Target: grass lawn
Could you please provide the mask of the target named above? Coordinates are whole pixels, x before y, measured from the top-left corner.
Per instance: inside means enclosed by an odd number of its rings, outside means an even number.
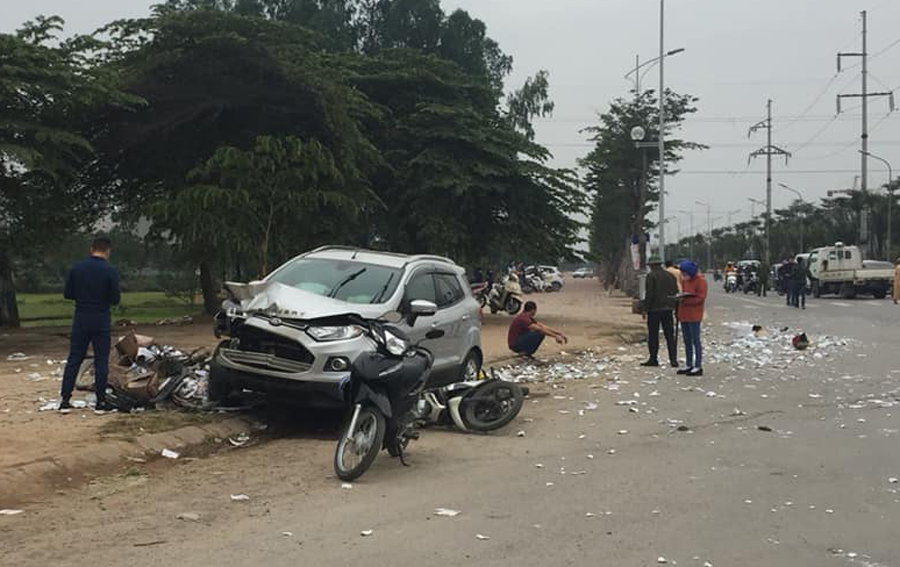
[[[202,307],[188,305],[179,299],[167,296],[162,292],[129,292],[122,294],[120,305],[112,309],[112,320],[127,319],[142,323],[153,323],[165,318],[175,318],[187,315],[195,315],[202,311]],[[19,293],[17,297],[20,316],[24,327],[64,325],[68,323],[74,313],[74,302],[63,299],[62,294],[35,294]]]

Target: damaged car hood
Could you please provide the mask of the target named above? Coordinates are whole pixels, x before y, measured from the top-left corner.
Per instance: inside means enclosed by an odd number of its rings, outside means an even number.
[[[368,319],[374,319],[382,316],[385,311],[384,305],[358,304],[350,303],[309,292],[276,282],[257,282],[247,283],[225,282],[224,286],[234,299],[240,303],[241,309],[245,314],[260,313],[289,319],[312,320],[350,314],[355,314]]]

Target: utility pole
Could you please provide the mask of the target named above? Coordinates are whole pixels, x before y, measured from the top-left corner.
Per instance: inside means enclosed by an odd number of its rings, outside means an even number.
[[[865,198],[868,188],[868,159],[869,155],[868,148],[868,98],[873,97],[879,97],[888,96],[890,101],[890,109],[892,113],[895,107],[893,92],[883,92],[869,93],[868,88],[867,13],[864,9],[861,13],[862,21],[862,52],[846,52],[837,54],[837,71],[841,72],[842,57],[859,57],[862,61],[862,70],[861,74],[862,92],[855,94],[838,94],[837,99],[837,114],[842,112],[841,101],[845,98],[862,98],[861,164],[861,190]],[[859,243],[864,254],[871,256],[872,252],[868,231],[868,209],[864,204],[860,216]]]
[[[767,130],[767,142],[766,146],[751,153],[748,159],[748,164],[753,159],[760,156],[765,155],[767,159],[766,198],[765,233],[765,250],[764,255],[766,263],[771,265],[770,229],[772,212],[772,155],[779,155],[785,156],[785,163],[791,157],[791,153],[772,144],[772,99],[767,100],[767,118],[751,127],[748,133],[748,138],[757,131],[763,129]]]

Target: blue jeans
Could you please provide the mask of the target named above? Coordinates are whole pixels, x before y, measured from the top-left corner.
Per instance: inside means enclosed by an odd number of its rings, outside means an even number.
[[[108,377],[111,342],[110,320],[108,314],[92,314],[86,315],[76,314],[74,318],[71,331],[70,350],[64,372],[61,393],[62,399],[68,399],[72,394],[80,367],[86,355],[88,345],[92,343],[94,356],[95,390],[98,399],[104,399]]]
[[[681,322],[684,345],[685,343],[686,361],[687,368],[702,368],[701,322]]]
[[[515,352],[521,354],[533,355],[538,349],[542,343],[545,337],[542,333],[535,331],[531,331],[518,338],[512,349]]]

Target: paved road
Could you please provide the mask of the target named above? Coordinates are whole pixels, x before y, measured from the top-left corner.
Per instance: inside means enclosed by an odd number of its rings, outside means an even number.
[[[778,297],[727,296],[716,288],[711,297],[706,339],[708,358],[704,379],[677,378],[669,369],[646,370],[636,367],[644,347],[637,345],[601,364],[596,378],[535,386],[548,395],[530,401],[515,425],[493,436],[476,436],[429,429],[412,448],[412,467],[404,468],[385,456],[350,490],[329,476],[334,429],[300,426],[269,442],[187,462],[151,464],[26,507],[26,514],[0,518],[0,543],[4,564],[265,565],[612,565],[817,566],[900,567],[900,486],[888,480],[900,476],[900,387],[896,352],[900,310],[888,301],[813,299],[806,311],[789,310]],[[821,345],[827,335],[854,339],[803,353],[785,350],[787,338],[747,340],[745,330],[723,325],[743,321],[772,329],[803,329]],[[437,507],[462,510],[456,518],[434,516]],[[200,514],[199,522],[174,519],[187,510]],[[230,494],[247,493],[249,501],[231,502]]]

